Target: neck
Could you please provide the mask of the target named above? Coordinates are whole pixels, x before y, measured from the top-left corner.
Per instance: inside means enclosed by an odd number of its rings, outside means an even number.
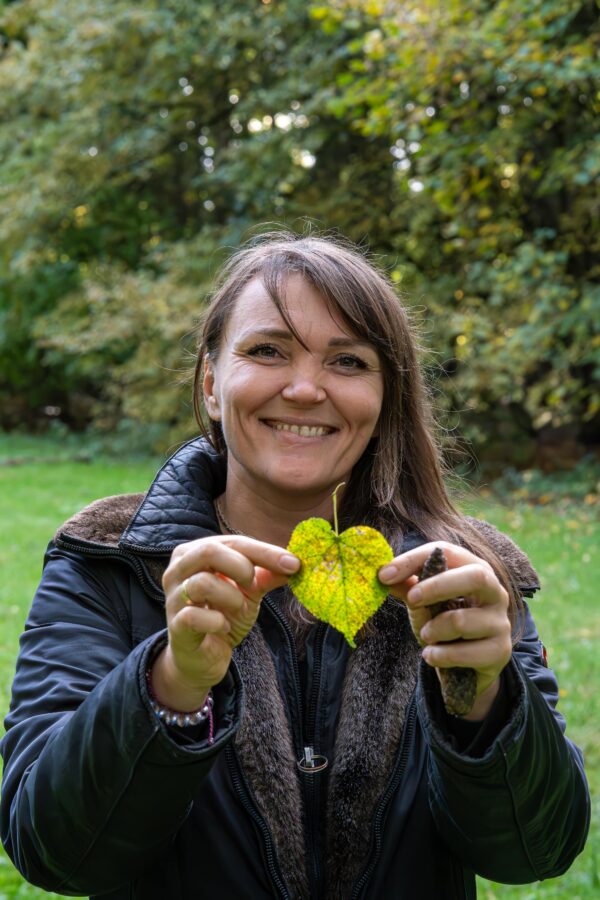
[[[220,509],[226,525],[250,537],[283,547],[287,547],[293,530],[299,522],[311,517],[321,517],[331,521],[333,512],[331,492],[328,490],[318,497],[307,497],[303,495],[279,497],[274,492],[269,495],[265,495],[241,483],[237,479],[228,477],[227,487],[224,493],[218,498]]]

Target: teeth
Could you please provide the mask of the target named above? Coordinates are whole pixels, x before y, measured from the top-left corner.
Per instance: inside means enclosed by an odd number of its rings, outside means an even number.
[[[275,423],[273,427],[279,431],[285,431],[304,436],[321,436],[329,433],[329,429],[321,426],[304,426],[292,425],[285,423]]]

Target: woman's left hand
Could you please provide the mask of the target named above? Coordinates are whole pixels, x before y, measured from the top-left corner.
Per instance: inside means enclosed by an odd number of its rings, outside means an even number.
[[[476,699],[472,711],[463,718],[470,720],[481,720],[487,715],[498,692],[500,674],[511,658],[512,646],[510,621],[508,615],[509,597],[489,564],[461,546],[437,540],[402,554],[378,572],[380,581],[388,587],[390,594],[405,602],[414,634],[423,647],[423,658],[428,664],[437,668],[458,667],[472,667],[477,673]],[[443,549],[449,570],[419,582],[419,573],[435,546]],[[468,606],[444,612],[432,618],[428,606],[458,597],[466,598]]]

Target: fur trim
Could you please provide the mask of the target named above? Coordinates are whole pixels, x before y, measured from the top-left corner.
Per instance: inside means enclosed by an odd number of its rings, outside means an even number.
[[[327,817],[327,867],[328,875],[327,896],[334,900],[342,900],[350,895],[351,887],[365,864],[369,852],[371,823],[377,805],[384,792],[401,742],[406,710],[416,684],[418,662],[420,655],[418,644],[412,633],[405,609],[398,601],[389,598],[374,617],[372,629],[350,657],[343,688],[341,709],[336,734],[335,758],[330,777]]]
[[[466,517],[469,524],[476,528],[484,539],[504,563],[508,569],[512,573],[523,593],[530,594],[539,589],[540,585],[539,578],[531,563],[526,555],[511,538],[486,521],[470,517]]]
[[[369,852],[371,821],[376,807],[386,787],[400,745],[406,710],[416,684],[419,649],[411,630],[404,607],[390,598],[374,616],[373,627],[350,657],[345,677],[332,766],[329,771],[327,814],[326,870],[328,875],[327,896],[333,900],[344,900],[365,863]],[[303,824],[303,801],[292,737],[270,651],[259,628],[255,628],[233,653],[244,684],[247,698],[241,727],[234,740],[237,753],[259,808],[273,836],[282,873],[295,900],[309,897],[306,876],[306,853]]]
[[[64,523],[56,532],[54,540],[59,542],[62,535],[70,535],[82,540],[117,547],[122,534],[145,498],[144,493],[111,496],[95,501],[87,506]]]
[[[299,777],[290,726],[285,710],[271,653],[259,627],[255,627],[234,651],[234,657],[243,681],[246,698],[241,726],[234,739],[236,751],[257,805],[269,827],[275,843],[280,869],[294,900],[308,897],[307,867],[302,814],[303,805]]]

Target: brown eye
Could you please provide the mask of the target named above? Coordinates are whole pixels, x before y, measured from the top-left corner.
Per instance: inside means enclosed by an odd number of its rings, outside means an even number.
[[[349,354],[344,354],[344,355],[337,357],[335,361],[337,365],[341,366],[342,368],[355,369],[366,369],[367,365],[364,360],[356,356]]]
[[[252,357],[267,358],[267,359],[279,357],[280,355],[278,348],[270,344],[260,344],[251,348],[247,351],[247,355]]]

